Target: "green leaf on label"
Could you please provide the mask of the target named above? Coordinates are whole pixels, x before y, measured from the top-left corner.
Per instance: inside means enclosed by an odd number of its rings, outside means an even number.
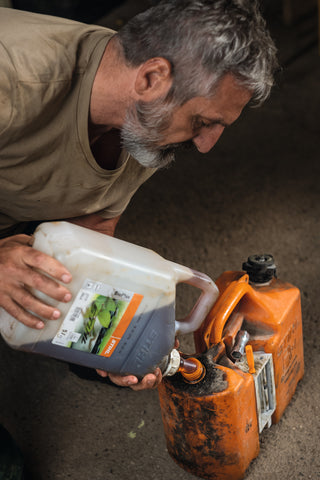
[[[98,318],[100,323],[103,327],[108,328],[111,322],[111,318],[110,311],[109,311],[105,309],[101,311],[100,311],[98,315]]]

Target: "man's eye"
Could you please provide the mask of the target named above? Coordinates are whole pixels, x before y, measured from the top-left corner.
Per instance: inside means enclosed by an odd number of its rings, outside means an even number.
[[[207,123],[203,121],[201,121],[201,128],[208,128],[212,125],[209,123]]]
[[[211,124],[201,120],[199,120],[194,123],[194,130],[200,130],[202,128],[208,128],[212,125]]]

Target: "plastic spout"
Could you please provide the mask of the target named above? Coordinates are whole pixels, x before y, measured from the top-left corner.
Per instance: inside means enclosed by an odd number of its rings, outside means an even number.
[[[187,358],[181,357],[179,371],[186,381],[190,383],[197,383],[202,380],[206,372],[204,365],[197,359],[193,357]]]
[[[204,366],[199,360],[194,357],[184,358],[177,349],[173,349],[170,353],[167,358],[167,362],[166,367],[163,371],[163,376],[172,376],[179,372],[184,378],[187,382],[192,383],[197,383],[202,380],[205,375],[206,371]]]
[[[240,360],[244,354],[245,352],[245,348],[250,338],[249,333],[245,330],[240,330],[237,335],[235,339],[235,343],[233,348],[231,352],[230,353],[231,359],[234,361]]]

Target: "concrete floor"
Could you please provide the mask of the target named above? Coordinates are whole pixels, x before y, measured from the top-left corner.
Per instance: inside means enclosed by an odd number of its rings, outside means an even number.
[[[215,279],[225,270],[238,270],[250,254],[264,252],[272,253],[278,265],[278,277],[300,287],[302,299],[305,357],[305,375],[280,423],[263,432],[260,441],[260,454],[247,471],[247,480],[295,480],[320,478],[319,442],[320,438],[319,327],[320,296],[319,291],[319,228],[320,206],[319,169],[320,126],[319,121],[320,89],[320,67],[317,47],[309,48],[291,62],[286,62],[302,50],[302,39],[296,28],[285,28],[277,21],[273,21],[271,27],[279,48],[281,62],[288,65],[283,72],[281,82],[263,108],[247,110],[235,125],[226,132],[212,152],[205,156],[190,153],[179,156],[173,166],[157,174],[140,189],[123,216],[117,231],[118,237],[153,249],[166,258],[204,272]],[[143,479],[166,480],[176,479],[191,480],[197,478],[178,467],[167,454],[157,391],[136,392],[78,378],[64,363],[11,350],[1,340],[0,403],[0,421],[12,434],[22,449],[32,480],[139,480]],[[101,20],[105,24],[121,23],[131,14],[132,2],[128,2],[120,9]],[[194,293],[178,290],[177,317],[182,316],[194,302]],[[192,337],[181,338],[182,348],[190,354],[193,350]],[[135,2],[135,8],[145,5]]]

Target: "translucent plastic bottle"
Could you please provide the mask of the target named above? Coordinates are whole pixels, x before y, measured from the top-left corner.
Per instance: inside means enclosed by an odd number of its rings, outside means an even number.
[[[74,300],[68,304],[55,301],[38,291],[33,293],[49,304],[56,306],[62,313],[60,319],[55,321],[45,321],[45,327],[41,330],[28,328],[1,309],[0,316],[0,328],[2,336],[11,347],[26,351],[42,354],[73,363],[122,374],[134,374],[140,377],[160,366],[167,373],[176,335],[196,330],[209,312],[218,295],[218,288],[208,276],[184,266],[166,260],[151,250],[66,222],[52,222],[39,225],[34,235],[35,239],[33,247],[57,259],[72,273],[73,279],[69,286]],[[175,319],[175,307],[176,283],[184,282],[202,290],[197,303],[187,317],[179,321]]]

